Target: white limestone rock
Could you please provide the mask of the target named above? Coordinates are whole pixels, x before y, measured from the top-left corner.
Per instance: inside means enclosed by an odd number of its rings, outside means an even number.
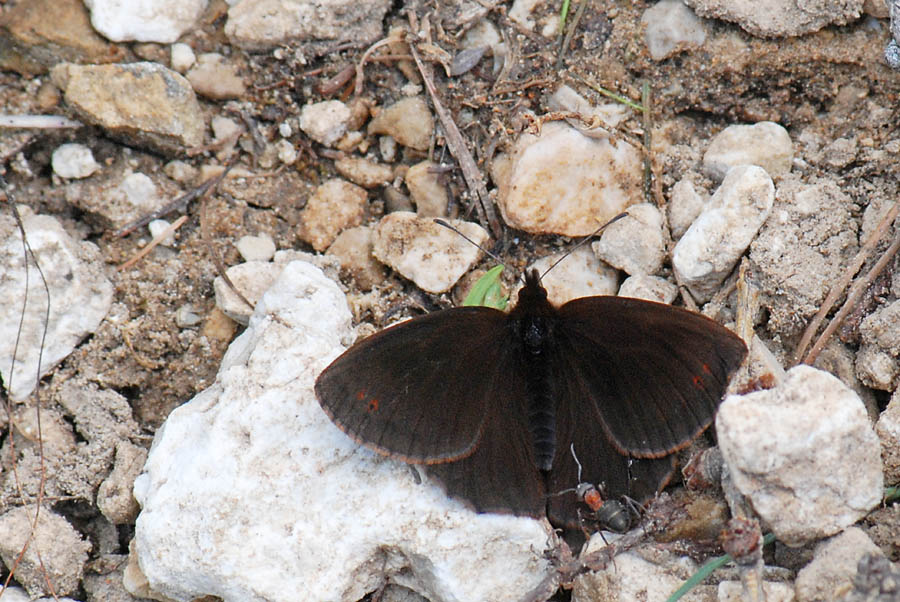
[[[95,331],[110,309],[113,298],[113,287],[106,275],[99,251],[93,243],[74,241],[54,217],[34,214],[24,205],[19,208],[30,246],[40,265],[49,288],[50,308],[49,323],[44,325],[48,300],[30,260],[27,265],[29,286],[23,324],[16,357],[10,374],[10,367],[25,295],[26,266],[20,233],[11,215],[7,213],[0,217],[0,287],[8,299],[18,302],[0,303],[0,374],[12,400],[23,400],[34,390],[40,352],[41,377],[46,374],[71,353],[83,338]],[[41,341],[45,325],[47,329],[46,339]]]
[[[95,160],[89,147],[77,143],[67,143],[59,146],[52,154],[51,163],[54,174],[64,178],[86,178],[100,169],[100,165]]]
[[[736,486],[779,540],[789,545],[799,545],[838,533],[864,516],[882,500],[883,482],[879,442],[869,421],[864,404],[854,392],[831,374],[802,364],[789,371],[783,383],[774,389],[760,391],[741,396],[729,396],[721,405],[715,422],[720,449]]]
[[[332,424],[316,400],[312,387],[319,372],[344,349],[341,342],[352,338],[350,310],[337,284],[306,262],[292,262],[258,305],[247,330],[233,342],[222,363],[215,384],[172,413],[157,434],[143,473],[135,483],[135,495],[143,509],[136,523],[135,544],[140,566],[154,591],[180,601],[210,594],[229,602],[250,600],[293,601],[300,591],[305,601],[359,600],[386,582],[398,583],[436,601],[516,600],[536,586],[551,569],[543,554],[551,530],[545,521],[472,512],[429,479],[419,482],[408,465],[382,457],[358,445]]]
[[[617,294],[620,296],[637,298],[661,303],[670,304],[674,301],[677,296],[678,292],[677,286],[665,279],[656,276],[640,274],[629,277],[623,281]]]

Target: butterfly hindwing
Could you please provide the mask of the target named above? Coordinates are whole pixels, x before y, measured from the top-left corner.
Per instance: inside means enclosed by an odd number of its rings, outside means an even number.
[[[552,468],[547,477],[547,490],[550,494],[546,513],[553,524],[573,528],[579,528],[578,509],[583,508],[573,492],[558,494],[584,482],[601,486],[607,499],[619,500],[624,495],[642,503],[666,485],[674,470],[672,456],[648,459],[631,457],[623,453],[612,444],[603,426],[601,409],[590,398],[584,397],[585,384],[578,381],[583,359],[568,353],[554,353],[549,361],[556,375],[554,392],[556,399],[556,446]]]
[[[482,307],[463,307],[432,313],[393,326],[357,343],[326,368],[316,381],[315,390],[322,407],[339,427],[356,440],[381,453],[410,462],[423,463],[444,462],[461,458],[473,452],[482,432],[493,398],[490,394],[496,377],[485,358],[496,357],[504,335],[505,313]]]
[[[560,307],[554,335],[555,358],[562,358],[555,374],[566,383],[568,399],[562,403],[590,404],[608,439],[619,452],[638,458],[658,458],[681,449],[710,424],[727,386],[730,375],[741,364],[747,350],[741,339],[719,324],[698,314],[663,304],[621,297],[589,297],[573,300]]]

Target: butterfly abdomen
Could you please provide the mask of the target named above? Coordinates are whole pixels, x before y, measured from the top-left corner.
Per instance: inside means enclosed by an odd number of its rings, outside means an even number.
[[[517,325],[521,332],[522,352],[525,368],[528,396],[528,422],[534,448],[536,468],[547,472],[551,469],[556,449],[556,409],[549,386],[550,380],[547,373],[550,364],[544,358],[549,340],[548,333],[550,322],[545,316],[523,316]]]

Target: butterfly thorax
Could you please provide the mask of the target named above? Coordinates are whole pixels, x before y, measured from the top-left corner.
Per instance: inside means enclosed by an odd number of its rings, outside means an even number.
[[[536,466],[541,470],[547,471],[551,469],[556,447],[556,406],[548,384],[553,381],[548,376],[549,365],[545,358],[552,337],[555,309],[547,299],[546,290],[540,285],[538,272],[534,270],[526,275],[526,283],[519,293],[519,301],[510,315],[510,323],[516,331],[514,338],[522,343],[519,351],[522,355],[527,383],[528,399],[528,422],[534,448]]]

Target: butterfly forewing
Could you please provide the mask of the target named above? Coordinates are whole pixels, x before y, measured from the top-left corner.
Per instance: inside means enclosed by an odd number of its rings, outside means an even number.
[[[652,458],[668,455],[684,446],[710,424],[733,371],[739,366],[747,350],[740,338],[715,322],[697,314],[662,304],[620,297],[590,297],[573,300],[561,307],[554,339],[559,350],[553,355],[560,364],[558,375],[566,380],[573,403],[590,403],[611,443],[621,452],[635,457]]]
[[[496,356],[505,332],[505,313],[482,307],[463,307],[432,313],[391,327],[357,343],[326,368],[316,381],[315,391],[321,405],[338,426],[356,440],[382,453],[411,462],[429,463],[451,461],[472,453],[483,429],[490,405],[496,375],[488,359]]]

